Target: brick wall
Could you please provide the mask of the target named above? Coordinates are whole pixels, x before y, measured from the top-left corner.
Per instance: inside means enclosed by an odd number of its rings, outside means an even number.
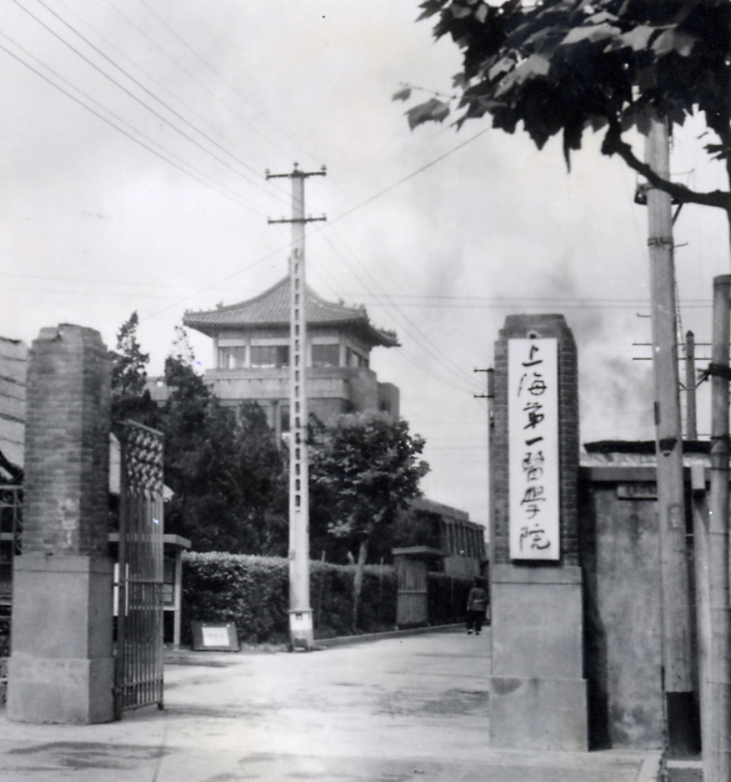
[[[107,548],[111,362],[109,355],[98,332],[87,328],[64,324],[57,327],[42,329],[30,350],[27,383],[25,493],[23,554],[93,555],[106,556]]]
[[[495,346],[494,455],[492,478],[494,490],[494,529],[495,563],[509,563],[509,517],[508,432],[508,340],[512,338],[526,338],[533,334],[542,338],[556,338],[558,342],[559,423],[560,517],[561,564],[568,565],[579,565],[578,512],[579,417],[578,400],[578,373],[576,348],[572,333],[562,315],[512,315],[507,317]]]

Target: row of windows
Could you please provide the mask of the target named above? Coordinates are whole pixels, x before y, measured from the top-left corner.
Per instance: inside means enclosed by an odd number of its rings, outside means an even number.
[[[356,351],[347,346],[346,351],[346,366],[351,367],[368,367],[369,365],[368,359]]]
[[[484,556],[484,533],[480,530],[462,525],[458,523],[454,524],[446,522],[443,527],[442,536],[442,548],[450,554],[462,554],[466,556],[475,557],[479,558]]]
[[[289,345],[284,345],[251,346],[251,368],[283,368],[289,366]],[[314,344],[312,348],[312,366],[317,367],[340,367],[340,346],[336,344]],[[218,369],[234,369],[246,367],[246,346],[237,346],[235,347],[220,347],[218,353]],[[368,359],[348,346],[346,350],[346,366],[353,367],[368,367]]]
[[[228,347],[224,348],[219,348],[218,355],[218,368],[225,369],[235,369],[245,366],[245,347]]]

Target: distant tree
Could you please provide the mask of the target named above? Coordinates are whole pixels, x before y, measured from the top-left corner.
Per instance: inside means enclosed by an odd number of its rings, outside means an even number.
[[[700,112],[711,135],[704,146],[709,158],[722,163],[731,182],[731,0],[544,0],[529,4],[516,0],[496,4],[473,0],[425,0],[421,18],[436,17],[434,34],[438,39],[448,34],[463,52],[463,69],[454,77],[455,99],[435,96],[406,112],[412,127],[431,120],[443,121],[457,110],[456,125],[490,114],[493,126],[512,134],[521,124],[539,149],[553,136],[561,134],[567,164],[572,151],[580,149],[585,130],[603,131],[602,153],[619,156],[653,186],[669,193],[679,203],[689,202],[724,209],[731,223],[731,191],[702,192],[659,177],[633,150],[622,134],[633,127],[645,134],[652,118],[681,126],[689,116]],[[393,97],[408,101],[413,91],[408,86]]]
[[[195,363],[195,358],[193,349],[190,343],[187,331],[183,326],[176,325],[174,329],[174,337],[171,351],[170,358],[175,359],[182,365],[188,367],[193,367]]]
[[[149,361],[149,354],[142,352],[140,344],[137,339],[137,329],[139,324],[138,311],[134,311],[128,319],[122,325],[117,334],[116,351],[113,352],[112,391],[113,398],[121,398],[142,395],[147,377],[145,368]]]
[[[357,625],[357,612],[370,540],[384,534],[396,520],[400,509],[406,508],[408,500],[420,494],[419,481],[429,470],[428,464],[419,459],[425,441],[419,436],[410,434],[407,422],[402,420],[394,421],[385,413],[373,412],[342,415],[329,426],[314,431],[310,457],[310,481],[314,489],[327,499],[330,509],[328,529],[333,536],[347,541],[357,551],[353,624]]]
[[[241,533],[241,545],[246,552],[267,555],[286,556],[288,548],[288,476],[283,452],[261,406],[254,401],[245,401],[239,406],[235,436],[234,486],[238,516],[243,526]]]
[[[261,408],[254,403],[243,403],[237,417],[235,409],[223,407],[200,376],[193,369],[191,355],[188,363],[179,355],[167,358],[164,377],[171,392],[161,412],[161,426],[165,439],[165,481],[174,493],[166,508],[166,528],[191,539],[194,548],[199,551],[226,551],[236,553],[285,555],[287,546],[286,483],[281,455]]]
[[[410,506],[398,514],[398,518],[392,530],[391,547],[427,546],[437,549],[441,548],[440,528],[442,521],[442,516],[436,512]]]
[[[225,483],[224,466],[233,453],[234,412],[220,407],[203,380],[189,364],[176,357],[169,356],[165,365],[165,381],[170,392],[161,412],[161,428],[164,434],[165,482],[174,493],[166,507],[166,528],[191,539],[194,549],[230,551],[235,548],[235,521],[230,517],[228,497],[224,490]]]
[[[112,370],[112,383],[111,387],[113,428],[117,434],[119,425],[123,420],[133,420],[155,427],[157,420],[157,408],[145,387],[147,377],[146,366],[149,362],[149,354],[142,352],[140,344],[137,339],[138,315],[136,311],[122,325],[117,334],[116,350],[111,352],[113,361]]]
[[[244,402],[238,410],[222,406],[195,368],[195,358],[184,328],[177,326],[171,353],[165,364],[165,382],[170,392],[161,408],[154,402],[145,386],[149,355],[142,352],[137,336],[138,317],[135,311],[119,330],[116,349],[113,353],[112,394],[113,428],[118,435],[123,421],[133,420],[160,430],[164,439],[165,483],[174,493],[166,505],[166,530],[190,538],[196,550],[286,556],[288,536],[287,505],[287,484],[282,452],[260,406],[253,402]]]

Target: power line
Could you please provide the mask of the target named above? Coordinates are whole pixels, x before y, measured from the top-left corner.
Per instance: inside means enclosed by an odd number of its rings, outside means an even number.
[[[97,291],[62,291],[58,289],[28,288],[7,286],[3,286],[3,290],[10,291],[20,291],[41,294],[57,295],[60,293],[70,296],[98,296],[101,294]],[[111,297],[137,299],[175,299],[182,302],[181,297],[131,293],[105,292],[104,297]]]
[[[405,315],[395,308],[396,312],[407,324],[405,331],[415,342],[423,347],[422,338],[426,339],[421,332]],[[345,257],[338,253],[338,255],[360,282],[368,289],[368,284],[360,276]],[[407,355],[409,361],[426,372],[435,379],[437,378],[430,369],[413,358]],[[456,377],[464,385],[466,380],[461,376],[462,368],[458,366],[456,371],[447,367],[442,367],[448,372]],[[428,353],[435,357],[433,352],[427,345],[426,349]],[[323,237],[331,246],[337,252],[327,237]],[[445,385],[451,385],[448,381],[442,380]],[[359,262],[359,266],[364,267]],[[456,388],[453,384],[451,387]]]
[[[182,298],[178,303],[194,298],[206,291],[214,289],[218,286],[248,271],[267,260],[284,251],[285,247],[279,247],[246,266],[209,285],[199,289],[188,296]],[[157,316],[170,309],[176,305],[172,304],[145,316],[140,316],[140,322],[144,321]]]
[[[377,303],[387,309],[395,309],[403,319],[415,329],[421,343],[421,337],[428,345],[427,352],[434,354],[435,345],[432,339],[422,331],[402,309],[402,305],[395,300],[401,296],[387,293],[378,283],[373,275],[359,259],[357,255],[339,233],[337,229],[333,229],[333,233],[358,264],[381,292],[380,294],[371,294]],[[473,374],[464,368],[474,363],[474,355],[468,355],[466,351],[462,350],[462,340],[455,338],[452,342],[449,353],[436,348],[437,352],[443,356],[442,360],[453,367],[459,375],[461,382],[474,383]],[[441,333],[448,334],[449,327],[442,326]],[[460,353],[463,357],[460,363],[455,353]],[[389,251],[385,249],[386,253],[390,255]],[[397,265],[395,260],[393,265]]]
[[[406,333],[410,334],[415,341],[423,346],[429,354],[441,361],[444,369],[457,377],[462,383],[475,384],[472,376],[467,374],[463,367],[457,364],[441,350],[437,350],[442,356],[442,360],[435,354],[433,344],[421,330],[391,299],[355,254],[353,250],[346,244],[340,236],[336,234],[358,265],[380,291],[380,295],[387,301],[403,321],[407,324]],[[370,287],[353,268],[344,256],[338,253],[341,258],[366,288]],[[327,237],[323,237],[331,246],[337,252],[335,248]]]
[[[67,10],[110,47],[129,63],[136,68],[161,89],[181,104],[196,117],[206,125],[224,138],[235,147],[239,148],[235,141],[224,134],[203,116],[189,105],[183,101],[151,74],[143,69],[138,65],[107,38],[83,19],[64,3],[63,0],[58,0]],[[209,140],[220,148],[226,153],[231,155],[232,158],[256,175],[260,172],[233,155],[222,146],[212,139]],[[137,29],[149,41],[155,45],[158,50],[165,54],[160,47],[156,45],[152,39],[136,26],[115,8],[112,5],[112,8]],[[177,67],[187,73],[174,59],[169,58]],[[113,62],[100,50],[100,54],[111,62]],[[119,69],[130,78],[132,78],[125,70]],[[207,138],[201,131],[191,124],[195,129]],[[155,99],[159,101],[158,97],[150,93]],[[67,22],[61,20],[65,24],[69,26]],[[115,63],[112,63],[118,68],[120,67]],[[90,42],[89,45],[96,49]],[[78,31],[74,31],[78,36]]]
[[[12,0],[16,5],[80,58],[132,99],[181,136],[222,165],[250,184],[260,187],[259,185],[202,144],[189,134],[180,128],[101,68],[19,2],[19,0]],[[166,109],[185,122],[204,137],[209,138],[196,128],[177,112],[153,94],[109,58],[101,53],[104,57],[120,70],[133,82],[163,105]],[[69,24],[60,20],[98,52],[100,51]],[[36,1],[43,5],[43,0]],[[59,16],[53,12],[55,16]]]
[[[486,133],[490,129],[484,129],[473,136],[411,173],[362,202],[329,220],[329,227],[367,205],[425,171],[474,141]]]
[[[263,214],[240,200],[241,196],[237,193],[224,185],[207,183],[202,177],[208,176],[200,172],[187,162],[182,163],[196,173],[192,173],[170,159],[167,155],[175,159],[183,160],[173,153],[167,150],[162,154],[101,114],[42,73],[6,47],[0,44],[0,48],[29,70],[65,95],[79,105],[149,152],[205,186],[210,188],[241,206],[261,216]],[[115,118],[119,122],[132,128],[127,122],[72,85],[66,80],[5,34],[0,32],[1,36],[52,73],[55,77],[68,84],[87,99]],[[163,149],[161,146],[141,132],[133,128],[133,132],[155,145]],[[234,197],[226,194],[223,190],[228,190]]]
[[[412,354],[408,348],[401,345],[401,349],[399,355],[404,358],[418,370],[434,380],[445,386],[462,393],[467,393],[463,386],[458,386],[451,382],[435,374],[429,366],[422,361],[416,356]],[[319,273],[322,275],[322,269]]]
[[[191,286],[177,285],[172,285],[168,283],[141,282],[137,281],[119,280],[106,279],[106,280],[81,277],[68,277],[41,275],[25,274],[13,272],[7,275],[8,278],[35,279],[40,280],[66,282],[81,282],[89,284],[109,285],[118,286],[130,286],[153,287],[170,289],[173,288],[187,289]]]
[[[471,304],[477,307],[505,306],[558,305],[570,306],[577,305],[600,308],[622,305],[627,308],[633,308],[639,305],[647,304],[647,300],[625,300],[581,297],[567,298],[537,297],[533,298],[517,297],[483,297],[452,295],[416,295],[392,293],[387,296],[398,308],[409,307],[429,308],[452,307],[467,307]],[[79,282],[102,285],[189,289],[190,286],[116,279],[108,279],[26,274],[13,272],[8,274],[8,278],[31,279],[47,281],[70,282]],[[340,297],[356,300],[365,304],[381,304],[384,296],[368,292],[339,291]],[[680,299],[681,305],[691,307],[711,307],[712,301],[703,299]],[[696,342],[696,345],[711,344]],[[205,290],[210,290],[212,286],[206,286]],[[257,291],[251,289],[252,296]],[[0,36],[7,38],[1,31]]]
[[[174,37],[220,80],[267,121],[276,130],[291,141],[300,149],[305,152],[299,141],[282,129],[257,107],[232,84],[224,78],[184,39],[174,30],[143,0],[137,1]],[[241,119],[253,130],[264,138],[282,153],[288,154],[270,138],[259,131],[243,117],[235,112],[232,112]],[[106,0],[109,5],[114,8],[112,3]],[[211,92],[211,94],[219,100],[218,96]],[[313,155],[307,155],[314,161]],[[322,161],[317,161],[318,165],[322,165]],[[192,76],[187,70],[183,69],[187,73]],[[205,86],[198,82],[203,87],[207,90]]]

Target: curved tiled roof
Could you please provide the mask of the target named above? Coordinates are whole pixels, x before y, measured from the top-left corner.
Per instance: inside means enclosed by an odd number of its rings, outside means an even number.
[[[183,319],[184,325],[211,336],[228,329],[245,329],[283,326],[290,321],[290,280],[288,276],[258,296],[236,304],[219,307],[213,311],[186,312]],[[389,347],[398,346],[398,340],[395,332],[378,329],[371,324],[364,308],[353,308],[324,300],[308,287],[306,291],[306,318],[308,326],[323,326],[347,328],[356,332],[374,346],[379,345]]]

